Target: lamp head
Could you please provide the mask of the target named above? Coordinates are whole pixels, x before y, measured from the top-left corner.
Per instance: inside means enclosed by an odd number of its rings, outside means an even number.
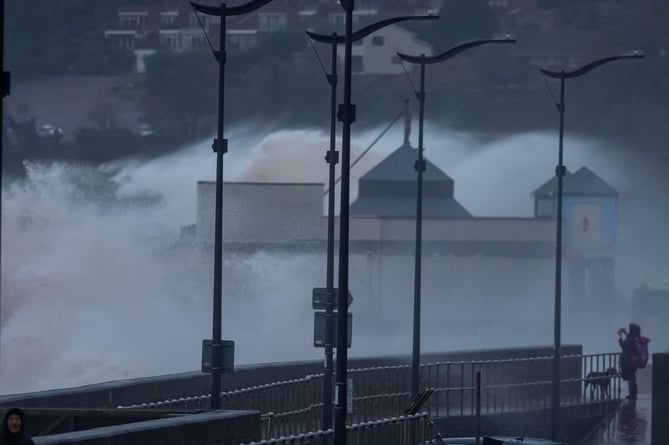
[[[432,64],[444,61],[468,49],[485,44],[492,43],[515,43],[516,41],[515,37],[511,34],[501,34],[489,39],[474,40],[462,43],[455,46],[438,55],[428,57],[424,56],[417,56],[400,53],[396,53],[400,59],[409,63],[420,64]]]
[[[540,69],[541,72],[548,77],[560,79],[567,79],[581,76],[587,73],[597,67],[617,60],[630,59],[640,59],[644,57],[643,51],[637,50],[629,51],[618,56],[607,57],[592,62],[580,68],[570,71],[553,71],[545,69]]]

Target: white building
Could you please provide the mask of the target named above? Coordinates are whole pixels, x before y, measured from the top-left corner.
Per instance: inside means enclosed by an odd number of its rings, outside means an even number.
[[[400,60],[397,56],[397,52],[411,54],[432,56],[432,46],[418,38],[416,34],[398,25],[391,25],[378,30],[371,35],[353,44],[352,51],[352,71],[357,74],[400,74],[404,72]],[[344,59],[344,48],[341,44],[338,50],[338,55],[342,64]],[[408,65],[406,69],[412,69]]]
[[[553,210],[555,203],[555,180],[549,181],[534,192],[536,211],[534,217],[494,218],[472,216],[454,197],[454,181],[429,161],[423,179],[422,266],[421,282],[424,307],[429,308],[424,315],[426,323],[463,323],[462,329],[502,322],[519,321],[519,310],[532,321],[525,325],[529,332],[542,330],[552,321],[555,280],[556,225]],[[411,314],[414,289],[416,222],[416,173],[413,167],[417,151],[406,142],[360,179],[358,199],[350,205],[349,236],[349,288],[356,300],[356,311],[373,320],[393,320],[397,313]],[[224,251],[233,254],[234,261],[257,252],[273,252],[283,258],[292,255],[306,255],[323,266],[317,280],[325,276],[327,228],[327,216],[323,214],[324,186],[320,184],[223,183],[223,233]],[[613,284],[616,192],[586,167],[564,179],[565,244],[564,249],[564,306],[570,321],[580,320],[581,308],[585,301],[610,297]],[[213,238],[215,183],[199,181],[197,193],[197,220],[193,233],[200,244],[211,250]],[[458,306],[457,314],[443,313],[444,305]],[[337,218],[334,238],[340,238]]]

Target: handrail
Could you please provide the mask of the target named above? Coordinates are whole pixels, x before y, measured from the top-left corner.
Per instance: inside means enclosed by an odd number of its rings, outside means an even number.
[[[549,408],[551,397],[551,355],[527,358],[442,362],[421,364],[421,382],[424,387],[434,388],[434,393],[421,409],[427,412],[433,417],[465,416],[474,414],[475,386],[473,375],[482,370],[481,395],[482,414]],[[322,421],[322,394],[323,374],[311,374],[302,378],[281,381],[230,390],[220,393],[223,408],[260,410],[263,420],[264,438],[318,430]],[[408,389],[410,365],[392,365],[352,369],[349,374],[354,380],[353,413],[348,420],[352,423],[399,415],[411,403],[411,395]],[[618,366],[618,353],[583,355],[566,355],[562,357],[566,372],[562,373],[562,404],[583,404],[613,401],[620,399],[621,385],[619,373],[600,375],[607,370]],[[121,409],[154,408],[191,408],[204,409],[208,407],[209,394],[119,407]]]

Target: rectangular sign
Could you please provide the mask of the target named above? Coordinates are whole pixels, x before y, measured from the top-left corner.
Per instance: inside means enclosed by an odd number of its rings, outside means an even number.
[[[337,346],[337,313],[328,314],[325,312],[314,312],[314,347]],[[352,313],[347,313],[348,319],[348,328],[347,347],[351,348],[352,326]],[[328,344],[326,335],[328,326],[329,324],[331,326],[332,338],[331,344]]]
[[[327,304],[331,304],[334,311],[337,309],[337,303],[338,289],[334,287],[330,293],[327,288],[313,288],[312,293],[312,308],[315,310],[326,310]],[[348,303],[347,307],[349,307],[353,300],[350,290],[348,293]]]
[[[221,371],[234,371],[234,341],[222,340],[221,343],[222,349],[221,353],[222,355],[221,360],[222,358]],[[201,370],[202,372],[211,373],[212,369],[213,352],[212,349],[212,340],[204,339],[202,342],[202,359]]]

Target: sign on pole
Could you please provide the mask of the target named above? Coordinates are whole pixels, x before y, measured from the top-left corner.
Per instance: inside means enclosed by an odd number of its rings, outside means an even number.
[[[333,310],[337,310],[337,301],[338,289],[334,288],[330,293],[327,288],[321,288],[317,287],[312,289],[312,308],[315,310],[326,310],[328,304],[332,305]],[[353,300],[350,290],[348,293],[348,303],[347,307],[351,307],[350,306]]]
[[[337,316],[335,313],[315,312],[314,315],[314,347],[337,346],[337,325],[336,320]],[[352,313],[347,313],[348,319],[347,347],[351,348],[352,326]],[[328,325],[329,323],[331,327],[332,337],[332,344],[328,345],[326,341],[327,337],[326,336]]]
[[[221,358],[222,362],[221,367],[222,371],[234,371],[234,341],[222,340],[221,345],[222,349],[221,354]],[[213,364],[212,363],[213,359],[212,340],[204,339],[202,342],[202,360],[201,371],[207,373],[211,373]]]

